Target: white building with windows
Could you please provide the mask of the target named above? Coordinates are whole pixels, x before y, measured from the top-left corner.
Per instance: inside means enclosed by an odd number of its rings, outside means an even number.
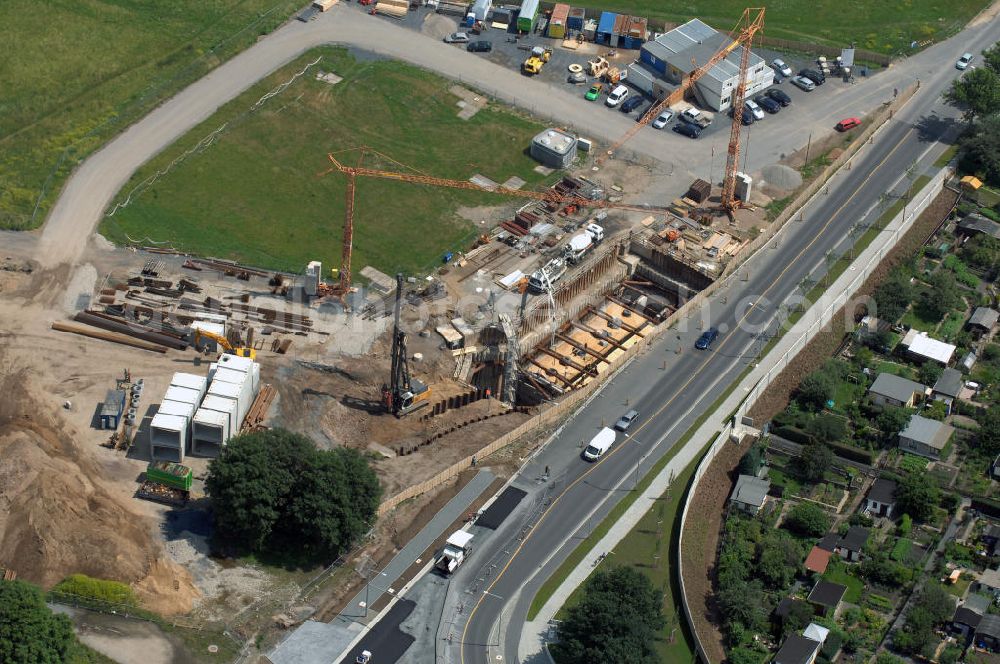
[[[668,94],[671,88],[680,84],[684,77],[708,62],[714,54],[733,41],[728,35],[717,31],[698,19],[692,20],[643,44],[641,48],[639,61],[630,67],[628,82],[643,88],[646,93],[658,98]],[[727,111],[739,81],[741,48],[736,48],[698,80],[694,86],[694,94],[699,103],[715,111]],[[774,83],[774,72],[759,55],[751,52],[747,74],[746,98],[750,98]]]

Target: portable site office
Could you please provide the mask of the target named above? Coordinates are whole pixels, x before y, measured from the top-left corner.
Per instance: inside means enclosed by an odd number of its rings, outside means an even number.
[[[533,31],[539,15],[540,7],[539,0],[524,0],[519,13],[517,23],[517,31],[529,33]]]

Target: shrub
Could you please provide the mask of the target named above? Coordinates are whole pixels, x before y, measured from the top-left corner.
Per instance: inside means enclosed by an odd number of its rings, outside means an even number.
[[[134,606],[138,603],[131,587],[127,584],[115,581],[93,578],[83,574],[73,574],[58,583],[52,590],[115,604]]]

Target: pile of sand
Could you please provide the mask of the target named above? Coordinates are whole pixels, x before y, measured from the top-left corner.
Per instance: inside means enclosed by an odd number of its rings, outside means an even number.
[[[185,570],[162,556],[153,534],[150,518],[138,515],[101,485],[102,470],[99,464],[79,452],[67,434],[56,429],[33,405],[24,372],[0,377],[0,391],[6,398],[0,401],[0,529],[0,565],[14,569],[19,577],[48,588],[73,572],[133,584],[149,609],[172,614],[187,612],[198,593]]]

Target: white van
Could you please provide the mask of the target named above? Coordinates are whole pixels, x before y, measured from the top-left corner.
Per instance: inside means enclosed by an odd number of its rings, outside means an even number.
[[[584,450],[582,454],[583,459],[590,461],[595,461],[602,457],[614,443],[616,438],[615,430],[605,427],[597,433]]]
[[[611,92],[606,100],[606,105],[609,107],[615,107],[627,97],[629,93],[629,89],[623,85],[617,85]]]

